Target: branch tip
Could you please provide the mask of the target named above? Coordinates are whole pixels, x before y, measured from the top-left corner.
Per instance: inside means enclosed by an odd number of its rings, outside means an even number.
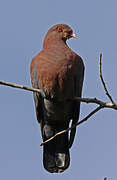
[[[102,84],[104,88],[105,93],[113,104],[114,105],[115,105],[115,101],[114,103],[112,96],[110,95],[106,86],[106,84],[103,78],[102,73],[102,55],[100,52],[99,59],[99,73]]]

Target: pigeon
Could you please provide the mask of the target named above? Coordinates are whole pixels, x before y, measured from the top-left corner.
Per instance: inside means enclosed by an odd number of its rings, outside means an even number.
[[[41,132],[43,141],[45,141],[53,136],[57,133],[68,128],[70,124],[73,125],[78,122],[80,110],[80,102],[76,101],[72,101],[74,97],[81,97],[82,93],[82,89],[84,77],[84,64],[82,58],[71,49],[69,47],[67,44],[67,40],[71,38],[75,38],[76,36],[70,26],[63,24],[57,24],[50,28],[45,36],[43,43],[43,47],[41,51],[33,58],[30,67],[30,71],[32,87],[35,88],[40,89],[40,93],[34,92],[33,93],[37,119],[40,125]],[[76,131],[76,128],[73,128],[70,133],[67,132],[55,137],[54,139],[43,145],[43,163],[44,167],[48,172],[53,173],[60,173],[64,171],[69,167],[70,163],[70,152],[69,150],[73,144]]]

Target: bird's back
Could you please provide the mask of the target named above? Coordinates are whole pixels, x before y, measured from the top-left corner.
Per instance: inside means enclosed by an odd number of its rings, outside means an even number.
[[[36,56],[34,58],[32,61],[31,66],[31,72],[33,68],[35,65],[35,67],[37,71],[37,78],[39,83],[39,87],[45,92],[46,96],[58,99],[58,101],[63,101],[66,99],[72,98],[74,95],[74,79],[76,75],[77,77],[78,71],[78,67],[82,62],[81,58],[72,51],[71,50],[68,46],[62,47],[54,46],[54,49],[52,46],[52,49],[50,48],[43,50]]]

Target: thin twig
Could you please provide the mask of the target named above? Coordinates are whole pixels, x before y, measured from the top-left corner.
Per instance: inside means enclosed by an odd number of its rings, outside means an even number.
[[[41,93],[41,90],[34,88],[32,88],[25,86],[13,83],[6,82],[2,81],[0,81],[0,85],[10,86],[10,87],[22,89],[35,92]]]
[[[95,109],[83,119],[77,123],[73,125],[73,126],[69,128],[64,130],[57,133],[53,136],[47,140],[40,144],[40,146],[42,146],[46,143],[47,143],[52,140],[56,137],[69,131],[77,126],[78,126],[89,119],[90,117],[101,109],[103,108],[103,106],[99,106]]]
[[[74,97],[73,99],[69,99],[73,101],[78,101],[86,103],[92,103],[97,104],[106,108],[111,108],[115,110],[117,110],[117,104],[114,104],[110,102],[105,102],[100,100],[96,98],[86,98]]]
[[[102,83],[106,94],[112,103],[115,104],[111,96],[108,91],[105,83],[102,75],[102,54],[100,54],[99,57],[99,72]]]

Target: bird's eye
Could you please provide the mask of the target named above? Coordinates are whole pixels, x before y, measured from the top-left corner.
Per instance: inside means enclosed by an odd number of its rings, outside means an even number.
[[[57,27],[57,32],[62,32],[63,31],[61,27]]]
[[[70,35],[73,33],[71,29],[69,32],[69,36]]]

